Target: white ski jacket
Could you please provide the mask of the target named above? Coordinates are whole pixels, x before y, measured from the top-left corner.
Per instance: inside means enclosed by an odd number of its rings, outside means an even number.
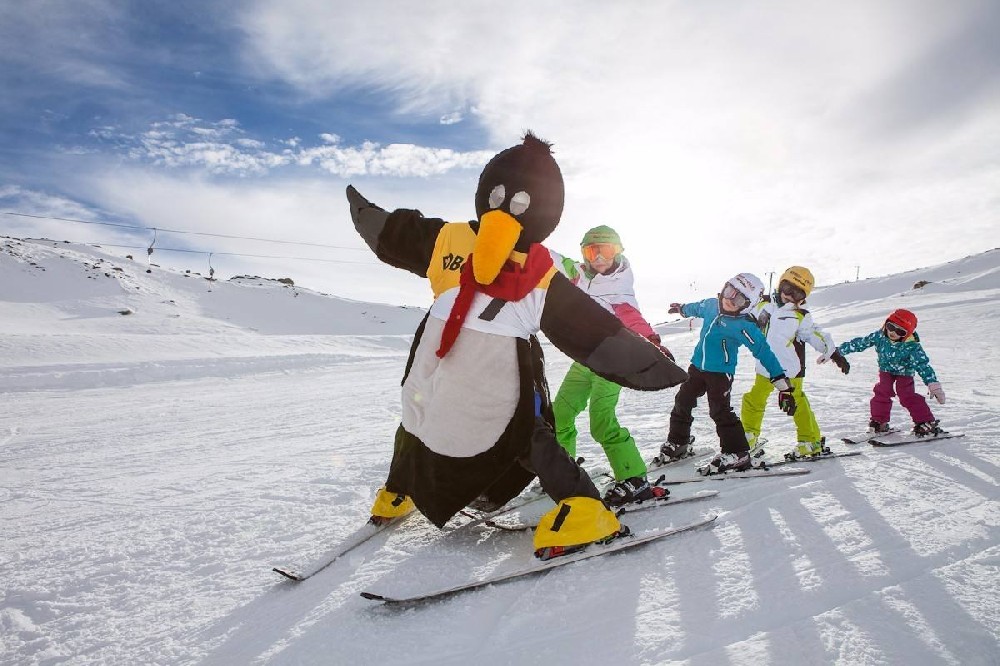
[[[550,250],[555,264],[572,282],[586,293],[603,308],[617,317],[631,330],[644,337],[648,338],[656,332],[641,314],[634,290],[634,276],[627,258],[622,256],[617,267],[610,273],[606,275],[598,273],[590,276],[586,269],[586,263],[567,258],[557,252]]]
[[[836,350],[836,345],[832,337],[816,325],[810,313],[792,303],[780,304],[766,298],[757,305],[753,314],[764,332],[768,342],[781,364],[788,378],[805,375],[805,344],[807,343],[824,356],[828,356]],[[756,367],[757,374],[767,377],[771,376],[758,360]]]

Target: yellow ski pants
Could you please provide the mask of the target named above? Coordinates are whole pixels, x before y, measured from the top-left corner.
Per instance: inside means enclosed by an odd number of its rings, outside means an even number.
[[[754,386],[742,398],[741,420],[746,432],[759,436],[768,399],[774,388],[769,379],[758,374],[755,378]],[[792,392],[796,405],[796,409],[793,419],[796,426],[798,441],[817,442],[821,437],[820,429],[807,397],[803,391],[804,377],[789,378],[792,385]]]

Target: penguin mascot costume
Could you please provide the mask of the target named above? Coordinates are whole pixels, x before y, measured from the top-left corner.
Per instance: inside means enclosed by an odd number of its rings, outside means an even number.
[[[467,505],[497,508],[520,493],[537,474],[543,489],[558,505],[544,518],[535,535],[536,555],[546,557],[619,535],[621,527],[615,515],[605,507],[593,482],[556,441],[543,357],[535,335],[540,329],[557,348],[606,379],[636,390],[659,390],[682,383],[687,374],[665,357],[657,347],[628,329],[556,270],[551,253],[541,244],[559,224],[564,202],[564,179],[547,143],[528,132],[520,144],[501,151],[483,169],[475,196],[476,221],[456,223],[425,217],[417,210],[398,209],[390,213],[369,202],[352,185],[346,189],[354,226],[381,261],[429,279],[435,300],[416,332],[402,382],[402,414],[389,475],[372,508],[373,523],[403,516],[415,507],[439,528]]]

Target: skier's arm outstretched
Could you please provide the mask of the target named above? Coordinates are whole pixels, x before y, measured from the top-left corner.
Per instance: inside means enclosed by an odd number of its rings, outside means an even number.
[[[877,344],[878,337],[883,335],[880,329],[862,337],[857,337],[847,341],[838,346],[837,350],[844,355],[865,350]]]
[[[741,329],[739,337],[741,343],[749,349],[754,357],[761,363],[768,374],[771,382],[779,392],[778,403],[781,410],[791,417],[797,409],[796,401],[792,393],[792,387],[781,364],[755,320],[748,319],[748,324]]]
[[[800,341],[810,344],[820,355],[816,362],[821,364],[831,360],[837,368],[846,375],[850,369],[850,364],[838,348],[831,335],[816,325],[810,313],[806,313],[797,332],[797,337]]]
[[[811,314],[807,312],[800,323],[796,335],[797,339],[804,343],[807,343],[823,356],[828,357],[837,349],[832,336],[818,326],[815,322]]]
[[[690,303],[671,303],[668,309],[668,313],[675,314],[679,314],[683,317],[691,317],[706,318],[704,311],[706,304],[716,299],[704,299],[706,300]],[[715,315],[712,311],[711,315]]]
[[[785,374],[783,367],[771,348],[764,334],[757,325],[746,325],[741,330],[739,338],[741,343],[749,349],[751,353],[764,367],[772,381],[780,376],[784,378]]]

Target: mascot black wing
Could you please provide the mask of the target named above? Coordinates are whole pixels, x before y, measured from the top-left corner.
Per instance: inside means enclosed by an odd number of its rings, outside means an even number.
[[[645,391],[658,390],[683,383],[687,378],[686,372],[664,356],[659,348],[628,328],[616,317],[599,306],[583,291],[559,273],[550,283],[541,321],[541,330],[552,343],[570,358],[586,366],[599,375],[624,387]]]
[[[523,143],[500,152],[483,169],[475,196],[477,221],[458,223],[423,217],[418,211],[400,209],[387,214],[349,186],[347,194],[355,227],[381,260],[429,279],[436,299],[415,335],[402,385],[402,416],[389,475],[372,509],[374,519],[401,515],[414,506],[438,526],[472,502],[500,504],[519,493],[537,473],[544,489],[558,504],[535,534],[536,548],[587,543],[615,534],[620,524],[603,504],[593,483],[559,446],[553,434],[543,364],[535,335],[541,329],[567,354],[607,378],[633,388],[655,390],[680,383],[686,376],[654,346],[626,328],[556,271],[550,252],[540,244],[557,226],[563,207],[563,181],[548,144],[529,133]]]

